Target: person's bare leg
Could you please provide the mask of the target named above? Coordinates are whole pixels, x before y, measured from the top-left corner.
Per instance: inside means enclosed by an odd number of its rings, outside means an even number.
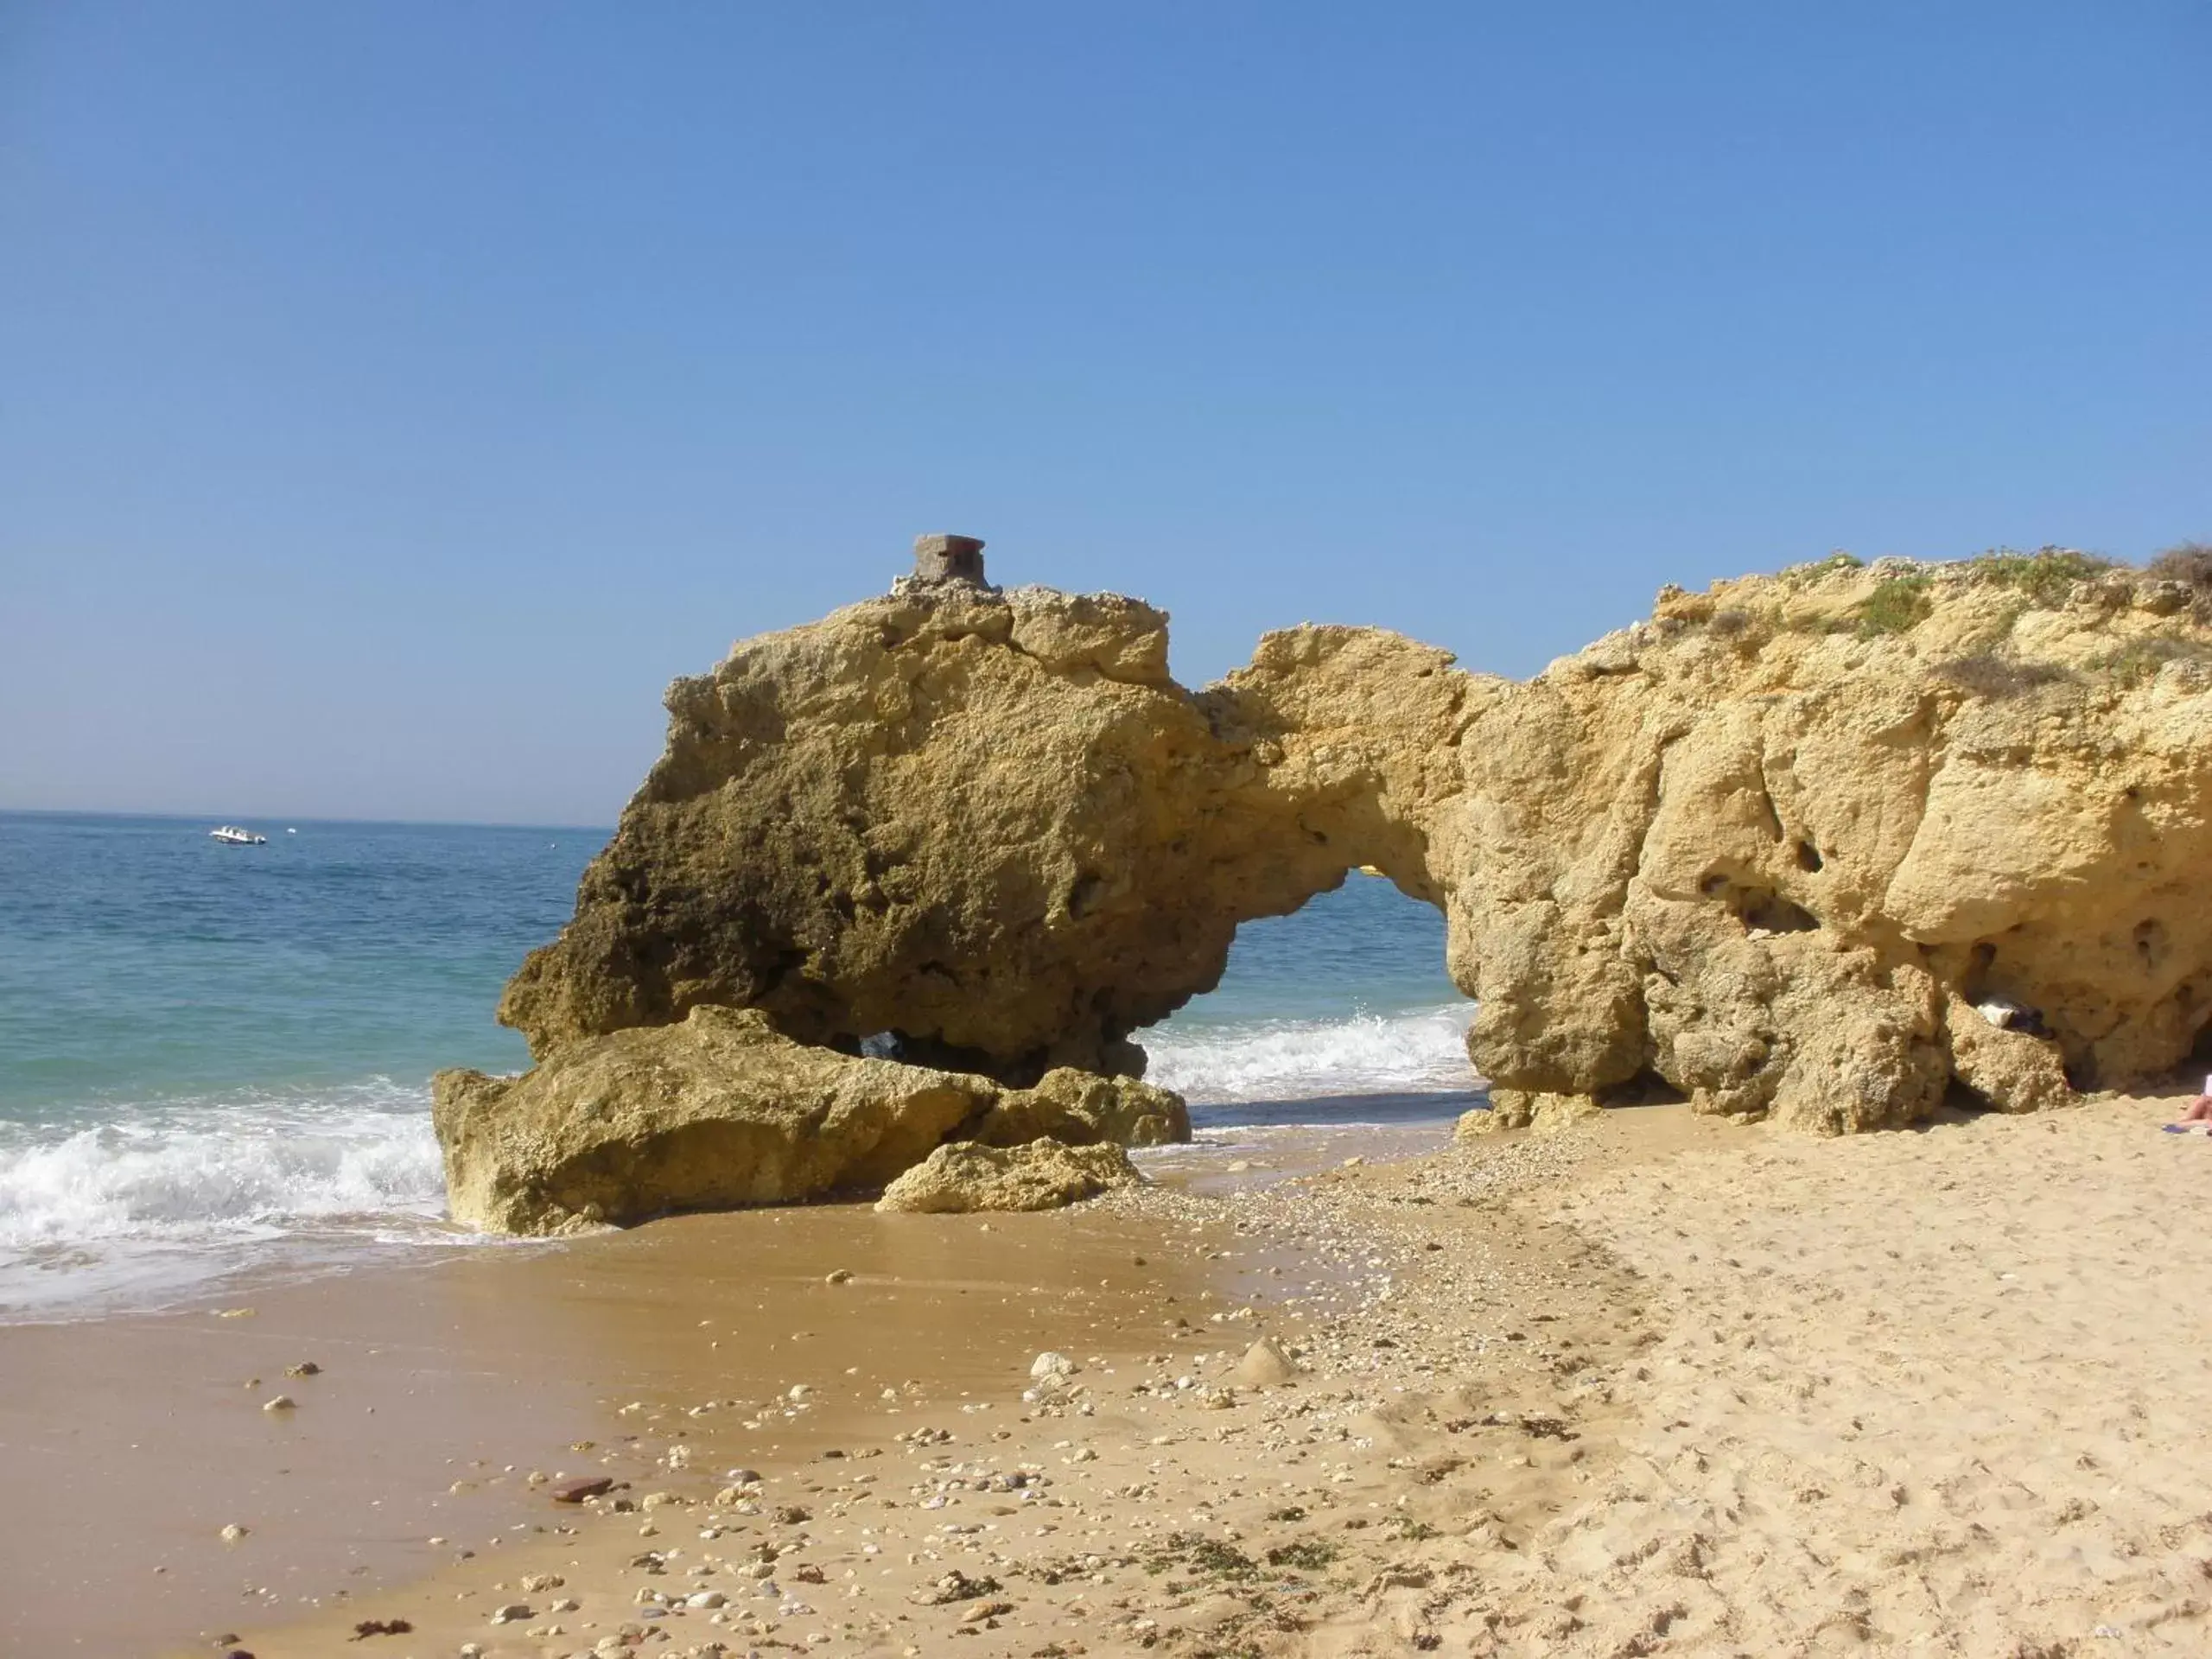
[[[2200,1096],[2195,1099],[2178,1121],[2183,1122],[2212,1121],[2212,1096]]]

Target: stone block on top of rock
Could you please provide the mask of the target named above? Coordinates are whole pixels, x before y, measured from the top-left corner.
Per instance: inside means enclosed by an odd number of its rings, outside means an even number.
[[[978,537],[937,531],[917,536],[913,546],[916,579],[925,582],[957,581],[983,587],[986,582],[982,554],[986,543]]]

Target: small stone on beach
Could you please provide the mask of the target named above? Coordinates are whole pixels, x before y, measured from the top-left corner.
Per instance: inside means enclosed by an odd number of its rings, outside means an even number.
[[[1251,1344],[1229,1375],[1231,1381],[1247,1388],[1276,1387],[1295,1376],[1298,1369],[1274,1339],[1263,1338]]]

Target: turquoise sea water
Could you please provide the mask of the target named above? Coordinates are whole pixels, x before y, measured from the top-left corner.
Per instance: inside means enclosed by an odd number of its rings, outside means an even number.
[[[528,1063],[523,1042],[493,1021],[499,990],[526,950],[557,932],[603,830],[290,822],[254,823],[267,846],[225,847],[199,819],[0,813],[0,1318],[41,1317],[156,1301],[242,1268],[278,1262],[325,1268],[378,1253],[463,1242],[442,1220],[439,1165],[428,1118],[428,1077],[442,1065],[512,1071]],[[1442,918],[1381,881],[1357,875],[1294,916],[1246,925],[1221,988],[1141,1036],[1155,1079],[1186,1093],[1201,1128],[1456,1110],[1471,1083],[1460,1039],[1470,1009],[1444,978]]]

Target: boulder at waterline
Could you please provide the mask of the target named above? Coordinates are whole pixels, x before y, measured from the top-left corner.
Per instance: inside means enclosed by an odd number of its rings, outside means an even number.
[[[1075,1147],[1049,1138],[1007,1148],[967,1141],[944,1145],[891,1184],[876,1206],[879,1211],[933,1213],[1041,1211],[1065,1206],[1116,1187],[1139,1185],[1143,1180],[1122,1147],[1111,1142]]]

